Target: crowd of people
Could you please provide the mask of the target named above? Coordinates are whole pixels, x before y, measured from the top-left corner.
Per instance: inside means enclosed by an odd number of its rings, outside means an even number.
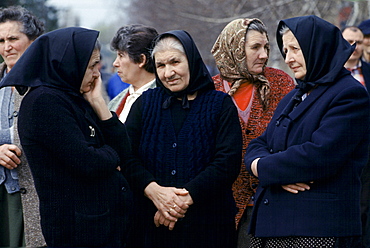
[[[116,94],[108,104],[100,71],[101,56],[98,31],[77,27],[62,28],[44,34],[44,24],[24,7],[0,8],[0,54],[4,61],[0,66],[0,247],[182,247],[330,247],[355,248],[370,247],[370,166],[369,162],[370,128],[370,63],[370,20],[340,30],[332,24],[314,15],[280,20],[276,33],[276,41],[286,64],[294,78],[282,70],[267,66],[270,53],[270,41],[265,24],[257,18],[239,18],[227,24],[216,39],[211,51],[219,73],[212,78],[191,35],[184,30],[173,30],[158,34],[155,28],[139,24],[121,26],[112,39],[110,48],[117,53],[113,64],[121,81],[130,85]]]

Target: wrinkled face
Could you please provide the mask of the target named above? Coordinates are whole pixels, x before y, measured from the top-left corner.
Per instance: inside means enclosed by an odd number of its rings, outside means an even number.
[[[129,83],[130,84],[134,84],[138,77],[137,75],[138,75],[140,69],[139,64],[135,63],[130,59],[129,55],[125,52],[117,51],[117,55],[115,61],[113,62],[113,66],[117,69],[117,73],[123,82]]]
[[[0,24],[0,54],[4,60],[7,66],[7,69],[10,70],[15,64],[24,52],[29,46],[32,42],[25,34],[21,32],[22,28],[22,23],[15,21],[8,21]]]
[[[298,79],[302,80],[305,76],[307,72],[305,60],[301,49],[299,44],[297,40],[291,31],[287,31],[282,37],[283,45],[283,51],[285,54],[285,63],[287,64],[294,74],[296,79]]]
[[[250,73],[254,75],[257,75],[262,73],[263,72],[263,68],[268,58],[268,53],[267,55],[269,44],[266,34],[261,34],[260,32],[253,30],[249,30],[246,35],[246,40],[245,47],[247,68]]]
[[[162,82],[164,86],[173,92],[178,92],[183,90],[187,88],[189,84],[190,80],[190,74],[189,69],[188,60],[185,54],[176,49],[169,49],[171,50],[159,51],[154,54],[156,70],[159,78]]]
[[[357,61],[361,58],[363,51],[363,40],[364,38],[362,33],[360,30],[356,31],[353,31],[349,28],[348,28],[344,30],[342,34],[344,39],[347,40],[352,46],[355,42],[356,43],[356,47],[354,51],[348,60]]]
[[[88,64],[80,89],[80,91],[82,94],[90,91],[94,88],[96,80],[96,79],[100,77],[99,67],[98,65],[100,61],[100,51],[98,50],[94,50]]]

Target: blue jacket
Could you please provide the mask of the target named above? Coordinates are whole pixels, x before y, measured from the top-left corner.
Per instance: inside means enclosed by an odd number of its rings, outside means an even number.
[[[334,84],[321,84],[280,123],[276,120],[288,102],[298,90],[293,90],[280,103],[271,122],[263,135],[251,142],[246,152],[245,163],[250,172],[250,165],[255,158],[261,157],[258,163],[258,175],[260,182],[255,198],[255,207],[252,218],[250,232],[259,237],[298,236],[337,237],[361,235],[360,218],[360,176],[362,168],[366,164],[368,156],[369,128],[369,103],[368,94],[360,84],[347,73]],[[281,185],[285,185],[298,182],[308,183],[313,182],[310,190],[293,194],[282,189]]]
[[[1,98],[0,107],[0,145],[7,144],[13,144],[13,133],[14,129],[13,128],[14,117],[13,115],[17,113],[14,110],[14,97],[12,93],[12,89],[9,87],[0,89],[0,100]],[[18,181],[18,174],[16,169],[10,170],[0,165],[0,185],[4,183],[6,189],[9,194],[12,193],[18,192],[20,188]]]

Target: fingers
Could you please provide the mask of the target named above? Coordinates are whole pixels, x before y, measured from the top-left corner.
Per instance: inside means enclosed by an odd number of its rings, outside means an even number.
[[[306,190],[310,190],[310,186],[304,183],[297,183],[295,184],[283,185],[282,188],[287,191],[291,193],[297,194],[298,193],[301,191],[302,192]]]
[[[21,155],[21,151],[18,147],[14,145],[5,144],[1,146],[0,147],[0,165],[3,166],[8,169],[12,169],[17,168],[17,167],[21,162],[21,161],[18,156],[19,156]]]
[[[170,221],[163,216],[159,211],[157,211],[154,217],[154,225],[155,223],[156,227],[159,227],[161,225],[168,226],[169,230],[173,230],[175,226],[176,222],[177,221]]]
[[[175,187],[174,192],[176,195],[180,195],[184,196],[190,193],[184,188],[180,189],[181,188],[176,188]]]
[[[170,207],[168,211],[167,211],[169,215],[170,215],[176,218],[184,218],[185,216],[186,210],[181,209],[180,207],[175,204],[171,207]]]

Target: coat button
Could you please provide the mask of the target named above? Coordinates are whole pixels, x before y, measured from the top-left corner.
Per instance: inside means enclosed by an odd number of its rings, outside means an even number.
[[[14,117],[17,117],[18,115],[18,111],[14,111],[13,114]]]
[[[269,203],[269,200],[267,199],[265,199],[263,203],[266,205],[270,204]]]
[[[175,175],[176,174],[176,170],[172,170],[171,175]]]
[[[251,200],[254,201],[255,199],[254,195],[253,197],[252,195]]]
[[[273,149],[270,149],[270,153],[273,153]]]
[[[173,143],[172,147],[173,145],[173,148],[175,148],[177,147],[177,143]]]
[[[122,187],[121,191],[122,190],[124,192],[128,191],[127,190],[126,187]]]
[[[21,194],[26,194],[27,192],[28,191],[24,188],[20,188],[20,190],[19,190]]]

